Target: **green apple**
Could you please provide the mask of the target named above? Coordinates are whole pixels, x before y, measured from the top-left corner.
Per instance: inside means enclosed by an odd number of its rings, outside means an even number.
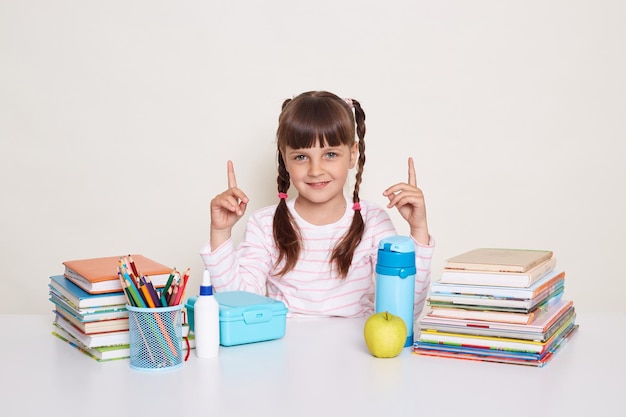
[[[407,336],[407,328],[404,320],[400,317],[386,311],[373,314],[366,320],[364,327],[364,336],[367,347],[372,355],[379,358],[392,358],[398,356],[404,347]]]

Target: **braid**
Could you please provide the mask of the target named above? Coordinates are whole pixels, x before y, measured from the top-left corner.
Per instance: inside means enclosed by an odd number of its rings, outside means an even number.
[[[363,169],[366,161],[365,152],[365,143],[364,139],[366,130],[365,121],[365,114],[358,101],[353,99],[352,101],[354,106],[356,123],[356,131],[359,139],[358,144],[358,150],[359,148],[358,157],[356,179],[353,195],[353,202],[356,203],[360,201],[359,197],[360,185],[362,178]]]
[[[298,229],[294,227],[294,220],[287,206],[286,200],[281,197],[274,215],[273,226],[273,233],[274,239],[279,251],[279,255],[276,264],[277,267],[284,258],[285,264],[282,269],[278,272],[278,275],[283,275],[290,270],[294,268],[300,253],[300,235]],[[278,174],[277,181],[279,193],[287,193],[290,186],[290,176],[286,169],[282,155],[278,150]]]
[[[361,241],[365,227],[359,204],[359,208],[354,210],[354,216],[349,230],[333,250],[332,259],[337,265],[340,275],[345,278],[352,263],[353,256],[356,248]],[[353,195],[353,203],[358,204],[360,201],[359,193],[365,161],[365,145],[364,138],[366,130],[365,123],[365,114],[358,101],[352,99],[356,123],[356,130],[358,138],[358,155],[356,179]]]
[[[365,118],[365,114],[360,104],[357,100],[352,99],[353,104],[355,113],[356,125],[357,135],[360,141],[363,141],[366,131]]]

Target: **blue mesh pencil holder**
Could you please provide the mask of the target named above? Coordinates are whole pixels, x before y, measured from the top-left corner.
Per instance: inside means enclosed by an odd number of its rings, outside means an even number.
[[[182,304],[176,306],[156,308],[141,308],[125,305],[129,312],[130,350],[130,367],[137,370],[148,371],[159,371],[175,369],[183,365],[182,337]]]

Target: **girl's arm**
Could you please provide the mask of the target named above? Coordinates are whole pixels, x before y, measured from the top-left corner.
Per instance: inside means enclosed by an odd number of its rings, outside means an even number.
[[[247,224],[244,239],[236,250],[231,237],[213,249],[213,242],[209,241],[202,247],[200,254],[206,268],[210,273],[212,283],[217,291],[233,291],[237,290],[251,292],[266,296],[266,288],[267,278],[273,269],[273,247],[264,232],[267,228],[263,221],[265,216],[252,215]]]
[[[414,318],[417,320],[421,314],[425,306],[430,286],[431,276],[431,265],[435,244],[434,239],[430,238],[427,245],[422,244],[414,238],[416,241],[416,273],[415,284],[414,307]]]

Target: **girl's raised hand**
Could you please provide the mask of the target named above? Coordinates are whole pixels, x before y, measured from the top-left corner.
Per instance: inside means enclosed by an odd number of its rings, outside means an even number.
[[[227,161],[228,189],[211,200],[210,206],[211,214],[211,246],[214,249],[230,237],[232,228],[237,221],[244,215],[249,199],[243,191],[238,188],[232,161]]]
[[[425,203],[423,194],[421,189],[417,187],[417,182],[413,158],[408,158],[408,183],[398,183],[386,189],[382,194],[389,199],[388,208],[396,207],[403,218],[409,223],[411,231],[411,235],[420,243],[427,245],[429,241]]]

